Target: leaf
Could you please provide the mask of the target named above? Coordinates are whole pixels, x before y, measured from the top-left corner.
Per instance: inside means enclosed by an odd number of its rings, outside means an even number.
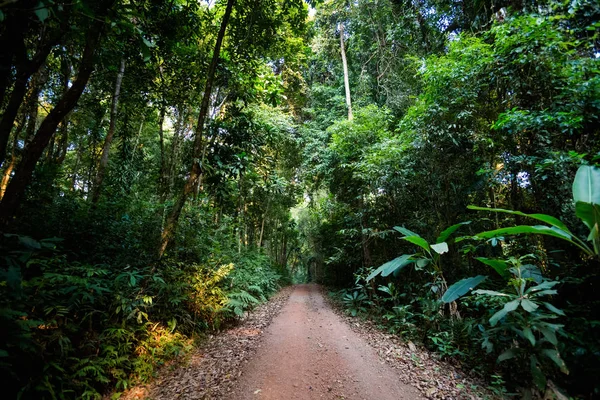
[[[445,303],[449,303],[454,301],[462,296],[485,280],[487,276],[479,275],[477,276],[463,279],[455,283],[448,288],[442,297],[442,301]]]
[[[466,225],[471,223],[471,221],[467,221],[465,222],[461,222],[451,226],[442,231],[439,236],[436,240],[436,243],[446,242],[449,237],[457,230],[461,227],[461,226]]]
[[[430,247],[439,254],[443,254],[448,252],[449,250],[448,244],[445,242],[440,242],[442,243],[432,244]]]
[[[579,167],[572,185],[573,198],[575,203],[581,202],[591,204],[600,204],[600,168],[583,165]]]
[[[554,331],[548,327],[540,327],[539,330],[543,335],[551,344],[556,345],[558,344],[558,341],[556,335]]]
[[[419,236],[406,236],[401,239],[403,239],[412,243],[419,246],[429,252],[430,252],[431,249],[427,241]]]
[[[497,362],[501,362],[506,360],[511,359],[517,356],[519,351],[515,348],[510,348],[498,356],[497,361]]]
[[[498,274],[504,277],[507,277],[508,275],[509,264],[505,261],[504,260],[490,259],[483,257],[476,257],[475,259],[487,265],[492,267]]]
[[[476,289],[473,293],[477,294],[490,295],[495,296],[499,296],[510,297],[509,295],[504,293],[495,291],[478,289],[477,291]]]
[[[535,346],[536,340],[531,329],[532,328],[526,327],[523,330],[523,336],[528,340],[529,340],[532,346]]]
[[[600,213],[600,205],[596,204],[592,204],[581,202],[577,202],[575,206],[576,216],[582,220],[586,226],[590,229],[590,233],[587,239],[591,241],[599,237]]]
[[[395,226],[393,229],[405,235],[406,236],[415,236],[419,237],[421,236],[403,227]]]
[[[554,361],[556,365],[560,368],[561,372],[562,372],[568,375],[569,371],[566,365],[560,356],[559,352],[557,350],[551,349],[545,349],[541,351],[545,355],[553,361]]]
[[[557,308],[551,304],[547,302],[543,302],[544,306],[549,310],[559,315],[564,316],[565,316],[565,312]]]
[[[554,227],[553,228],[542,225],[531,226],[527,225],[521,225],[517,226],[497,229],[495,230],[482,232],[475,235],[474,238],[484,239],[488,239],[500,236],[508,235],[529,234],[540,234],[557,237],[562,239],[571,240],[572,236],[571,234],[558,228]]]
[[[504,213],[526,217],[538,220],[549,224],[571,234],[567,226],[559,219],[549,215],[536,213],[537,214],[528,214],[518,211],[504,209],[480,207],[469,205],[467,208],[472,210],[485,211]]]
[[[505,317],[508,313],[513,311],[516,310],[520,303],[520,300],[517,299],[509,302],[505,304],[503,308],[497,312],[491,317],[489,321],[491,325],[491,326],[495,326],[499,320],[500,320]]]
[[[26,247],[33,249],[38,250],[42,248],[39,242],[27,236],[20,236],[19,234],[18,238],[20,243]]]
[[[41,2],[39,2],[34,11],[34,12],[38,18],[42,23],[49,17],[49,11],[47,7]]]
[[[561,282],[555,281],[547,281],[535,286],[528,289],[527,289],[525,293],[536,292],[548,289],[550,289],[556,285],[560,283]]]
[[[538,284],[542,282],[543,278],[541,270],[536,266],[532,264],[521,265],[521,277],[525,279],[531,278],[532,279]]]
[[[417,260],[416,263],[419,268],[423,268],[427,266],[431,261],[430,259],[426,258],[421,258]]]
[[[389,275],[397,270],[399,270],[412,263],[416,261],[410,258],[415,255],[413,254],[409,255],[405,254],[382,265],[374,271],[366,278],[367,282],[371,280],[380,274],[384,277]]]
[[[525,299],[521,300],[521,305],[524,310],[530,313],[531,313],[535,312],[538,308],[539,306],[528,299]]]

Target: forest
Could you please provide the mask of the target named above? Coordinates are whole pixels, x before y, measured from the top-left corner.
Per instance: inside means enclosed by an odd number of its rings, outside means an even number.
[[[0,367],[7,399],[98,399],[153,379],[164,364],[185,354],[207,335],[236,323],[285,285],[307,282],[323,284],[349,315],[373,321],[380,329],[421,346],[482,378],[498,398],[600,398],[600,124],[600,2],[587,0],[0,0]]]

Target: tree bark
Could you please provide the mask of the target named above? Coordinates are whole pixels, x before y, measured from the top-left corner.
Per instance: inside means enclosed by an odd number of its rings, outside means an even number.
[[[115,88],[111,106],[110,115],[109,128],[104,142],[100,160],[97,171],[92,190],[91,201],[94,206],[99,201],[103,181],[105,176],[106,170],[108,163],[110,149],[114,136],[117,116],[118,104],[125,67],[125,59],[121,59],[119,70],[116,77]]]
[[[348,120],[353,121],[353,116],[352,109],[350,88],[349,83],[349,76],[344,43],[344,30],[343,23],[339,23],[340,43],[340,47],[343,67],[344,81],[346,101],[347,108],[348,114]]]
[[[36,134],[28,146],[18,166],[17,171],[8,186],[3,199],[0,203],[0,230],[5,230],[13,218],[23,195],[32,178],[35,167],[59,124],[76,105],[88,82],[94,67],[94,55],[101,38],[104,24],[104,18],[97,18],[88,32],[77,78],[69,90],[64,94],[42,122]],[[109,6],[104,8],[105,13],[113,4],[109,1]]]
[[[17,129],[14,133],[11,150],[11,155],[10,160],[5,169],[2,175],[2,178],[0,182],[0,201],[2,200],[10,179],[10,176],[16,165],[17,158],[17,154],[18,140],[21,133],[25,124],[25,119],[26,115],[24,114],[21,119],[21,120]],[[37,101],[37,97],[36,97],[34,101]]]
[[[178,197],[166,221],[161,237],[158,253],[158,259],[162,258],[170,240],[176,229],[179,217],[189,195],[192,194],[202,170],[200,163],[200,158],[202,154],[203,132],[204,124],[207,116],[213,83],[222,43],[235,0],[228,0],[226,8],[217,38],[210,66],[207,75],[205,88],[196,129],[193,151],[193,162],[190,173],[182,192]]]

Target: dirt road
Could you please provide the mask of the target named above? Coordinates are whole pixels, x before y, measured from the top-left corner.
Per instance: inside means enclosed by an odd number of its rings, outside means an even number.
[[[416,389],[401,383],[397,371],[380,361],[374,350],[369,346],[343,321],[333,312],[316,285],[297,285],[287,303],[266,330],[258,351],[246,367],[228,399],[234,400],[255,399],[283,400],[290,399],[371,399],[384,400],[417,399],[423,398]]]

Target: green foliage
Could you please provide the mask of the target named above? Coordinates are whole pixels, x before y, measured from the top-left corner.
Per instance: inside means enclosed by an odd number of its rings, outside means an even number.
[[[96,398],[108,384],[119,390],[127,389],[132,383],[148,381],[164,362],[192,349],[191,336],[207,328],[217,328],[265,300],[277,289],[280,277],[271,266],[269,258],[261,254],[251,252],[233,255],[234,262],[220,266],[174,263],[166,263],[158,269],[149,265],[122,266],[106,264],[94,265],[71,261],[58,249],[61,241],[54,239],[37,241],[28,236],[4,235],[1,243],[5,269],[0,286],[2,297],[0,317],[3,326],[1,370],[14,381],[9,390],[18,390],[27,396],[46,397],[58,391],[86,398]]]

